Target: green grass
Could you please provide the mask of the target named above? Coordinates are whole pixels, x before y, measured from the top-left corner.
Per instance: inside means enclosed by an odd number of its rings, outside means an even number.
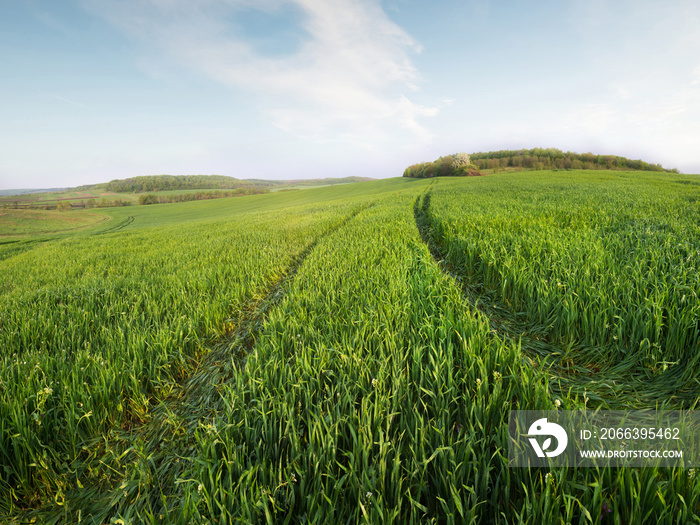
[[[61,202],[68,202],[74,204],[86,203],[93,198],[98,205],[104,198],[111,203],[118,200],[136,205],[140,196],[144,194],[153,194],[165,197],[202,192],[234,191],[234,188],[206,188],[152,191],[138,193],[130,192],[119,192],[107,191],[105,183],[96,187],[77,190],[72,188],[61,191],[0,196],[0,209],[6,206],[11,208],[16,204],[26,204],[34,206],[55,205]],[[357,183],[351,182],[337,182],[345,179],[311,179],[299,181],[275,181],[257,180],[253,181],[241,180],[241,187],[246,188],[249,182],[256,183],[274,192],[286,189],[311,189]]]
[[[10,217],[39,215],[56,218],[61,224],[55,223],[56,229],[47,228],[37,221],[23,221],[24,234],[12,235],[9,230],[0,229],[0,259],[35,248],[45,242],[70,237],[109,234],[124,230],[133,230],[171,225],[230,218],[239,214],[263,212],[316,203],[336,200],[407,187],[410,182],[395,180],[341,185],[343,189],[332,187],[313,188],[297,192],[283,192],[273,195],[256,195],[180,203],[64,211],[0,209],[0,213],[7,213]],[[67,229],[77,223],[87,225],[75,230]],[[93,226],[88,228],[87,216],[94,221]]]
[[[521,366],[518,348],[490,338],[487,322],[464,314],[464,303],[457,289],[432,261],[412,222],[412,194],[383,199],[351,221],[347,227],[324,239],[307,259],[282,303],[273,311],[247,365],[224,386],[223,413],[211,423],[215,431],[199,431],[198,460],[187,474],[186,497],[198,502],[202,517],[222,522],[280,520],[291,513],[312,522],[424,522],[437,519],[468,520],[507,510],[496,495],[509,488],[505,479],[493,486],[477,466],[484,460],[503,466],[503,435],[492,423],[499,420],[502,407],[518,407],[517,398],[529,397],[533,406],[547,399],[546,387],[535,379],[536,373]],[[461,490],[461,485],[474,486],[474,491]],[[472,439],[480,431],[484,437]]]
[[[104,215],[82,211],[73,213],[68,212],[41,210],[0,209],[0,242],[10,237],[63,232],[70,230],[76,230],[89,227],[106,220]]]
[[[67,200],[76,203],[82,200],[94,199],[98,201],[103,198],[110,200],[120,198],[123,200],[131,200],[136,201],[137,196],[126,194],[119,194],[111,192],[107,192],[104,188],[99,189],[91,189],[76,191],[72,189],[61,191],[5,196],[0,196],[0,206],[5,205],[11,206],[15,203],[29,203],[38,205],[51,204],[55,204],[60,201]]]
[[[70,190],[58,192],[41,193],[0,197],[0,206],[5,205],[11,207],[16,203],[23,204],[30,204],[34,206],[55,205],[60,202],[68,202],[74,204],[84,204],[93,199],[98,206],[103,198],[111,203],[116,200],[118,200],[136,205],[140,196],[144,194],[153,194],[166,197],[206,191],[233,191],[231,190],[205,190],[197,189],[153,191],[154,192],[132,193],[124,193],[110,192],[103,189],[74,191]]]
[[[119,224],[129,217],[135,218],[124,230],[132,230],[178,224],[187,224],[200,221],[207,221],[217,218],[225,219],[236,215],[280,210],[297,206],[320,204],[328,206],[339,200],[355,198],[363,198],[374,193],[400,190],[411,186],[411,181],[406,182],[400,178],[381,181],[339,185],[304,190],[296,192],[276,192],[272,194],[255,195],[225,199],[215,199],[203,201],[93,210],[112,217],[111,223],[105,223],[105,229],[110,229],[111,225]]]
[[[543,328],[543,337],[555,344],[582,346],[576,361],[588,360],[596,371],[623,365],[630,380],[637,380],[639,390],[659,389],[659,399],[674,398],[674,403],[694,404],[697,396],[697,350],[700,346],[698,249],[700,245],[699,187],[679,182],[694,181],[694,177],[607,172],[547,172],[496,175],[499,185],[492,184],[495,178],[475,181],[468,192],[455,196],[456,183],[447,180],[436,186],[430,202],[429,219],[432,234],[444,249],[447,262],[475,287],[489,291],[512,312]]]
[[[559,399],[563,408],[694,408],[697,397],[698,303],[698,186],[692,176],[587,171],[507,173],[476,178],[425,180],[397,179],[209,201],[95,210],[111,219],[78,233],[29,238],[0,253],[0,515],[4,521],[57,523],[648,523],[700,522],[700,481],[685,469],[510,469],[506,464],[509,409],[552,410]],[[601,519],[603,504],[614,511]]]

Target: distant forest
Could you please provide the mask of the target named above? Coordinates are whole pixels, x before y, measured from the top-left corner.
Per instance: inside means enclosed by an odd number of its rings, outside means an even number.
[[[250,189],[250,193],[259,193],[263,190],[299,184],[310,186],[338,184],[373,180],[369,178],[353,176],[342,178],[283,180],[239,179],[232,177],[220,175],[152,175],[150,176],[140,176],[110,181],[103,186],[107,191],[122,193],[132,193],[186,190],[239,189],[243,188]],[[84,190],[95,186],[85,186]]]
[[[185,193],[177,195],[142,194],[138,199],[138,204],[143,205],[154,204],[171,203],[186,202],[198,200],[204,200],[231,197],[247,195],[270,193],[268,188],[246,187],[228,191],[201,191]]]
[[[122,193],[163,191],[202,189],[235,189],[245,187],[270,187],[262,182],[252,182],[240,180],[232,177],[220,175],[154,175],[152,176],[140,176],[111,181],[105,185],[106,191]]]
[[[480,175],[479,170],[523,169],[532,170],[571,169],[582,170],[586,169],[595,170],[634,170],[678,173],[677,169],[665,169],[659,164],[652,164],[639,160],[632,160],[624,157],[611,155],[597,155],[590,153],[579,154],[552,148],[533,148],[535,149],[505,150],[467,155],[462,153],[439,158],[435,161],[412,165],[405,169],[403,177],[426,178],[440,176],[453,176]],[[454,161],[458,159],[467,159],[467,163]]]
[[[678,173],[677,169],[665,169],[659,164],[652,164],[639,160],[632,160],[624,157],[611,155],[596,155],[592,153],[586,153],[580,154],[572,152],[565,152],[552,148],[533,148],[535,149],[505,150],[483,153],[475,153],[470,155],[471,161],[480,169],[496,169],[509,167],[539,170],[560,169],[586,169],[635,170]]]

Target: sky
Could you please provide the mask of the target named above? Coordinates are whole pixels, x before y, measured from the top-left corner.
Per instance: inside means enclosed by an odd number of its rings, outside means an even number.
[[[624,156],[700,174],[700,4],[697,0],[442,0],[63,0],[1,0],[0,5],[0,189],[70,187],[141,175],[166,174],[219,174],[242,178],[284,179],[359,176],[380,178],[401,176],[406,166],[454,153],[540,147]]]

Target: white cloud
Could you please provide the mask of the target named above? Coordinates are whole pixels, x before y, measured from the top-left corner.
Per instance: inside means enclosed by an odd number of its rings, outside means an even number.
[[[692,77],[692,85],[700,85],[700,65],[699,65],[693,70]]]
[[[639,157],[651,162],[661,162],[666,167],[677,167],[684,171],[696,172],[698,166],[697,149],[692,146],[700,137],[700,87],[694,82],[661,93],[660,86],[649,86],[637,93],[629,94],[598,103],[588,103],[561,114],[555,127],[565,134],[576,136],[587,136],[604,144],[610,149],[622,155]]]
[[[421,46],[401,28],[389,19],[377,0],[183,0],[120,0],[108,3],[86,0],[90,9],[105,17],[128,34],[152,46],[156,46],[189,67],[234,88],[241,88],[256,94],[262,110],[278,128],[298,136],[342,140],[350,136],[363,137],[369,143],[402,129],[415,138],[429,139],[430,134],[419,122],[420,118],[433,116],[438,110],[414,103],[403,93],[415,91],[420,78],[411,61],[410,54],[421,52]],[[231,25],[225,22],[227,16],[233,19],[243,10],[257,9],[270,13],[286,6],[295,8],[303,14],[301,26],[308,36],[293,53],[281,56],[264,55]]]

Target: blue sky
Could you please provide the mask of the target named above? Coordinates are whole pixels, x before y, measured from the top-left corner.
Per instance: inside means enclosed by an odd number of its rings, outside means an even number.
[[[377,177],[400,176],[405,166],[451,153],[537,147],[620,155],[679,168],[684,173],[700,173],[700,4],[695,0],[519,0],[470,0],[434,2],[408,0],[6,0],[0,6],[0,188],[73,186],[147,174],[223,174],[241,178],[281,179],[355,175]]]

